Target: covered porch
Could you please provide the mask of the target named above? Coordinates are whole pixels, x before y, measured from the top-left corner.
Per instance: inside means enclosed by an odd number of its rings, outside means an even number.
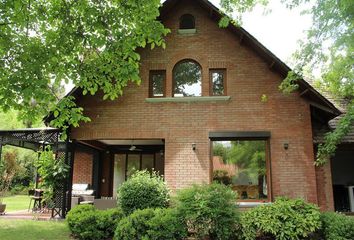
[[[4,130],[0,130],[0,161],[1,159],[2,151],[4,146],[11,146],[28,149],[32,150],[39,153],[44,150],[46,146],[50,146],[53,151],[56,160],[62,160],[72,168],[73,159],[72,144],[68,139],[65,141],[60,141],[61,129],[46,127],[44,128],[30,128],[26,129]],[[66,214],[70,209],[70,201],[68,201],[71,197],[72,174],[68,174],[68,177],[58,186],[54,190],[53,204],[50,214],[51,218],[65,218]],[[33,192],[39,191],[39,176],[36,172],[35,184]],[[43,201],[41,196],[37,196],[39,201]]]
[[[73,167],[73,184],[86,184],[93,192],[95,199],[116,199],[117,188],[137,170],[142,170],[155,171],[164,176],[164,153],[165,147],[163,139],[102,139],[100,140],[87,140],[73,141],[74,150]]]

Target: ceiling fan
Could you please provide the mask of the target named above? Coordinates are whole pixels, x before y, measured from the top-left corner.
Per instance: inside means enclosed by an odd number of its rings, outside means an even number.
[[[120,148],[120,150],[127,151],[133,151],[131,152],[138,151],[143,151],[143,150],[138,148],[134,145],[134,141],[133,140],[129,148]]]
[[[127,150],[132,151],[143,151],[143,150],[138,148],[134,145],[132,144],[130,148]]]

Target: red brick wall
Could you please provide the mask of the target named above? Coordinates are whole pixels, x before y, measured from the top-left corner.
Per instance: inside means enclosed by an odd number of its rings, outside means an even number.
[[[211,166],[210,141],[207,134],[211,131],[271,131],[270,147],[273,196],[302,197],[309,201],[317,203],[316,172],[313,164],[314,160],[310,111],[309,104],[296,93],[285,96],[279,92],[278,87],[282,79],[280,75],[270,70],[269,65],[251,49],[241,44],[238,38],[229,31],[218,27],[217,23],[211,20],[207,11],[202,10],[194,1],[180,1],[180,2],[164,21],[165,25],[173,32],[166,37],[167,48],[151,50],[145,49],[141,51],[141,72],[142,82],[140,86],[130,85],[125,89],[124,96],[115,101],[103,101],[101,97],[84,96],[79,103],[85,108],[85,112],[93,121],[89,123],[82,124],[80,128],[74,129],[72,135],[74,139],[86,140],[91,139],[148,139],[152,138],[165,139],[165,178],[171,189],[179,189],[193,183],[211,182]],[[188,57],[199,62],[202,67],[202,96],[209,96],[209,68],[227,68],[227,90],[231,100],[224,102],[158,103],[149,103],[144,100],[148,97],[148,85],[149,70],[166,69],[167,85],[167,96],[172,96],[172,69],[177,62]],[[197,34],[189,36],[182,36],[177,33],[179,16],[189,12],[196,17]],[[261,97],[265,93],[268,97],[268,102],[262,102]],[[289,149],[284,151],[283,142],[289,142]],[[197,143],[196,151],[192,150],[191,143]]]
[[[334,211],[334,205],[333,190],[332,181],[331,166],[330,161],[323,166],[321,167],[316,167],[317,190],[318,194],[318,204],[320,207],[322,211]]]
[[[83,183],[90,184],[92,187],[92,176],[93,158],[92,154],[89,154],[85,152],[76,151],[78,152],[75,152],[74,160],[73,179],[73,183]]]

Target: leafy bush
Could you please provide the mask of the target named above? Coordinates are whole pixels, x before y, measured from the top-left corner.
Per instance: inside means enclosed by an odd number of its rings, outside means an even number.
[[[319,229],[321,225],[319,209],[315,205],[307,203],[300,199],[296,199],[292,200],[284,198],[278,198],[273,204],[260,206],[245,212],[241,217],[241,221],[243,236],[245,240],[253,240],[257,238],[270,237],[270,239],[285,240],[295,240],[305,238],[307,237]]]
[[[173,209],[149,209],[138,210],[133,213],[129,216],[125,218],[120,221],[116,230],[114,238],[116,240],[146,239],[147,240],[167,240],[184,239],[187,235],[187,228],[183,221],[178,217],[177,212]]]
[[[163,208],[168,206],[169,202],[169,190],[166,184],[160,176],[156,173],[150,173],[147,171],[139,171],[134,174],[125,182],[119,187],[118,192],[118,204],[127,215],[131,214],[133,212],[138,209],[155,208]]]
[[[67,222],[70,230],[73,236],[79,239],[92,240],[98,240],[105,239],[113,237],[115,229],[119,220],[123,218],[123,214],[121,210],[117,209],[112,209],[101,211],[102,210],[97,210],[91,205],[78,205],[70,211],[67,215]]]
[[[327,212],[329,213],[324,213],[321,215],[322,227],[322,232],[326,240],[345,240],[354,239],[354,218],[346,216],[342,214],[335,213],[331,213]]]
[[[41,188],[46,188],[46,193],[45,198],[50,200],[53,196],[53,192],[62,182],[68,176],[70,167],[65,162],[65,158],[60,158],[56,159],[55,155],[50,146],[46,146],[44,150],[45,151],[41,151],[39,157],[35,163],[39,174],[43,180]]]
[[[185,189],[179,192],[177,196],[177,208],[178,212],[182,217],[190,230],[194,233],[197,238],[201,239],[209,236],[212,239],[229,239],[233,237],[235,238],[239,225],[239,215],[236,206],[236,194],[228,187],[224,185],[215,183],[211,184],[195,185],[190,188]]]

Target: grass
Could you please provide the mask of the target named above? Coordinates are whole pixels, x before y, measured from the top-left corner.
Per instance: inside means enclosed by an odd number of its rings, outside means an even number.
[[[69,230],[67,226],[64,221],[45,221],[23,220],[16,220],[0,219],[0,240],[24,240],[22,239],[30,240],[72,240]]]
[[[12,196],[6,197],[4,199],[4,203],[6,203],[6,212],[18,211],[19,210],[24,210],[28,209],[29,204],[30,200],[29,196],[25,195],[14,195],[16,196]],[[32,203],[33,205],[33,202]]]

